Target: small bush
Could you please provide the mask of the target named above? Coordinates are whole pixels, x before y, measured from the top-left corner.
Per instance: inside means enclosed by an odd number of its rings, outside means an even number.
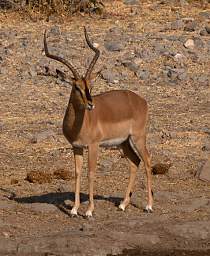
[[[105,6],[104,5],[102,1],[98,0],[1,0],[0,3],[0,9],[16,9],[14,10],[20,9],[22,10],[27,8],[27,9],[35,11],[42,13],[50,14],[55,13],[61,14],[62,13],[73,14],[78,12],[82,12],[91,14],[92,13],[101,14],[103,11]]]

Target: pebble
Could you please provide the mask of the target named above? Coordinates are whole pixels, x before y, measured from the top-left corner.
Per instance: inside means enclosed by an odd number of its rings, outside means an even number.
[[[190,21],[192,22],[189,22],[185,25],[184,30],[188,32],[192,32],[196,30],[197,24],[198,23],[194,21]]]
[[[137,70],[135,73],[136,76],[141,80],[147,80],[148,79],[150,75],[149,71],[145,70]]]
[[[184,22],[183,21],[179,19],[180,20],[178,20],[171,22],[170,27],[171,25],[171,30],[179,30],[183,28],[184,26]]]
[[[139,4],[139,0],[125,0],[122,2],[126,5],[138,5]]]
[[[135,62],[131,61],[124,61],[121,63],[131,71],[135,72],[136,73],[139,69],[139,67]]]
[[[3,234],[5,238],[9,238],[10,236],[11,235],[7,232],[2,232],[2,234]]]
[[[104,45],[106,49],[107,50],[112,52],[119,51],[123,50],[125,46],[123,45],[125,44],[120,41],[107,41],[109,42],[105,42]]]
[[[104,69],[106,70],[101,71],[101,75],[103,79],[110,83],[118,83],[120,78],[120,77],[119,73],[113,70],[108,69]]]
[[[195,46],[194,41],[193,39],[188,39],[184,44],[185,48],[192,49],[190,50],[194,49]]]
[[[203,11],[199,13],[199,17],[200,16],[206,19],[210,19],[210,11]]]
[[[54,131],[50,130],[45,130],[47,131],[43,131],[34,135],[31,141],[33,143],[39,143],[46,139],[50,138],[51,137],[55,136],[55,135]]]

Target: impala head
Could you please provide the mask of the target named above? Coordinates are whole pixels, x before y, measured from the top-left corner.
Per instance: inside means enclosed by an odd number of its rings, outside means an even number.
[[[90,41],[85,26],[84,28],[85,38],[88,45],[95,53],[95,54],[87,70],[85,76],[81,77],[71,63],[70,63],[66,60],[58,56],[53,55],[49,53],[47,45],[46,37],[46,32],[45,30],[44,37],[44,45],[45,55],[50,58],[60,62],[68,67],[71,71],[73,75],[72,82],[73,92],[74,98],[78,105],[82,108],[84,108],[90,110],[94,109],[94,105],[92,100],[91,91],[91,87],[90,83],[91,79],[91,74],[100,54],[100,51],[95,47],[93,45]]]
[[[73,91],[75,99],[82,109],[83,108],[90,110],[94,109],[94,105],[92,99],[90,87],[90,85],[87,80],[83,78],[84,79],[74,80],[73,83]]]

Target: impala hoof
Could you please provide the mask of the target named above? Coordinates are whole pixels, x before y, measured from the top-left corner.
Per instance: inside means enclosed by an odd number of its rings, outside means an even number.
[[[86,218],[89,219],[93,217],[92,215],[92,211],[88,210],[85,214]]]
[[[71,217],[78,217],[77,210],[74,208],[72,208],[71,213]]]
[[[144,208],[144,212],[148,213],[152,213],[153,211],[152,206],[147,205],[145,209]]]
[[[119,207],[120,210],[125,211],[125,205],[124,204],[120,204]]]

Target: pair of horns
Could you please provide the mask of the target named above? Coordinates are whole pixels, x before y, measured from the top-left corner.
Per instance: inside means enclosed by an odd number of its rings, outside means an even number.
[[[45,29],[44,36],[44,45],[45,55],[50,58],[62,63],[68,67],[71,71],[73,74],[75,79],[78,80],[80,79],[80,76],[76,69],[73,66],[73,65],[66,60],[58,56],[54,55],[50,53],[49,52],[47,44],[47,39],[46,41],[47,33]],[[90,41],[90,40],[87,33],[86,27],[84,27],[84,32],[86,41],[88,45],[95,53],[95,54],[88,68],[84,77],[85,79],[89,79],[92,71],[100,55],[100,51],[95,47],[93,45]]]

